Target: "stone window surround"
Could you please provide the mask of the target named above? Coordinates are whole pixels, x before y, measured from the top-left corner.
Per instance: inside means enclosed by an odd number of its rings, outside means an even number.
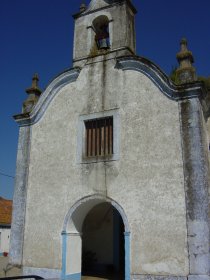
[[[79,116],[78,124],[77,143],[77,163],[80,164],[84,164],[101,162],[108,161],[114,161],[119,160],[120,142],[120,122],[119,109],[111,109],[113,110],[108,110],[106,111],[93,113]],[[111,116],[113,117],[113,155],[108,157],[87,158],[84,156],[85,152],[85,121],[90,120],[108,117],[112,117]]]

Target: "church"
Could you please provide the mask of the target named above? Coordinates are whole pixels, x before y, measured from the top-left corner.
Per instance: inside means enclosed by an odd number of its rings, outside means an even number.
[[[55,77],[43,92],[38,88],[39,75],[34,75],[31,86],[26,91],[29,97],[23,102],[22,112],[14,117],[19,127],[16,177],[10,245],[10,262],[14,265],[21,267],[23,275],[35,274],[46,278],[78,280],[87,275],[109,279],[140,280],[209,280],[210,261],[209,254],[209,137],[210,125],[208,119],[210,113],[208,95],[204,84],[197,80],[195,70],[192,65],[194,56],[188,49],[186,40],[182,38],[180,51],[177,55],[179,68],[175,71],[180,83],[175,84],[152,62],[136,54],[135,37],[135,15],[137,11],[130,0],[91,0],[88,6],[82,4],[79,11],[74,17],[75,23],[73,64],[71,68]]]

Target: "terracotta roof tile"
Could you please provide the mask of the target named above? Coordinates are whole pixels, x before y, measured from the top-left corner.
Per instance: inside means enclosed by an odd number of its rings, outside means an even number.
[[[8,200],[4,199],[1,197],[0,198],[0,224],[3,225],[9,225],[11,224],[12,212],[12,200]]]

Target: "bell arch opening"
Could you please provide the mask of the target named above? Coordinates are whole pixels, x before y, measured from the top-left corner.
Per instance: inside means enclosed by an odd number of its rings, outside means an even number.
[[[110,39],[109,24],[109,20],[107,16],[103,15],[101,15],[93,20],[92,26],[95,33],[95,42],[98,50],[107,49],[111,48],[110,47]]]
[[[119,204],[112,200],[99,195],[86,197],[76,203],[68,212],[65,218],[62,234],[62,272],[61,279],[80,280],[84,275],[106,277],[120,279],[130,280],[130,234],[128,222],[126,217],[124,211]]]

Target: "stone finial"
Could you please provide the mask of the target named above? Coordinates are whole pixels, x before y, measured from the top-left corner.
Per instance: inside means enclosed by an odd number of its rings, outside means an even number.
[[[41,91],[38,86],[39,78],[37,73],[35,73],[32,79],[32,86],[30,88],[26,89],[26,93],[30,94],[30,93],[34,92],[32,93],[36,93],[35,94],[40,96],[41,95]]]
[[[180,51],[176,56],[179,63],[179,66],[176,72],[177,74],[178,79],[181,84],[191,82],[196,81],[196,73],[195,69],[192,65],[194,62],[194,60],[192,52],[188,50],[187,45],[187,40],[184,38],[183,38],[180,43]]]
[[[32,79],[32,88],[38,88],[38,84],[39,78],[37,73],[35,73]]]
[[[84,1],[83,1],[80,6],[80,11],[81,13],[85,11],[86,9],[86,5]]]
[[[29,113],[37,102],[42,92],[39,88],[38,85],[38,83],[39,79],[38,74],[34,74],[33,78],[32,79],[32,85],[31,87],[26,89],[26,93],[28,94],[28,98],[23,102],[23,107],[22,109],[23,113]]]

